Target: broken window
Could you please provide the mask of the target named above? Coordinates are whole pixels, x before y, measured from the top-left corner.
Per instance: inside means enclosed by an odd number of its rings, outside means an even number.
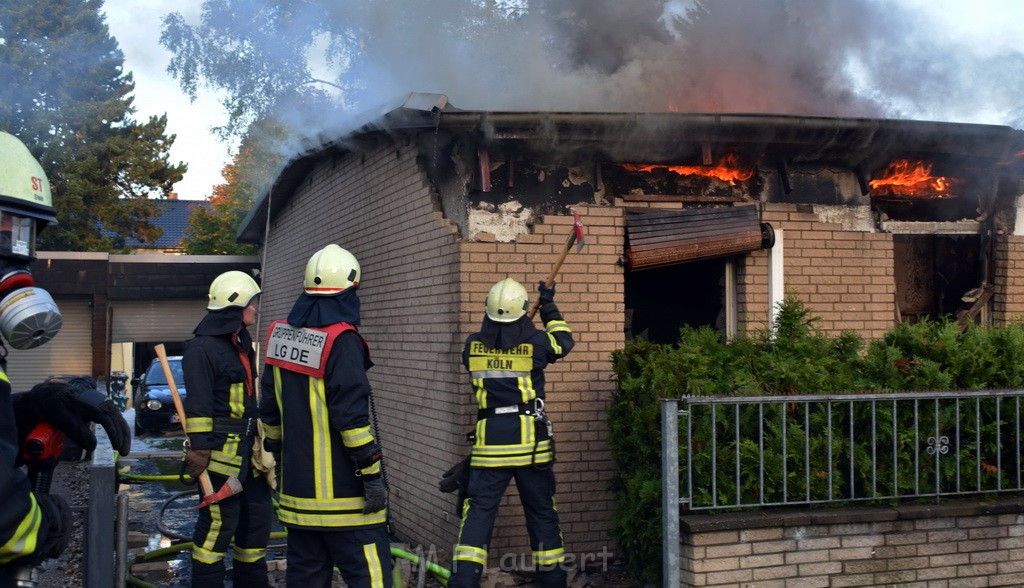
[[[956,318],[970,309],[985,292],[981,292],[984,280],[981,240],[978,235],[911,235],[893,235],[897,311],[899,320],[913,322],[926,318],[936,319],[945,316]]]

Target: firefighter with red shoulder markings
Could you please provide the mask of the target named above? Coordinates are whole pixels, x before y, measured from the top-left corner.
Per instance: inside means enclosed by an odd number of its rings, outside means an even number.
[[[366,372],[372,365],[367,345],[359,332],[360,302],[356,292],[361,276],[360,264],[350,252],[333,243],[314,253],[305,268],[304,287],[286,321],[276,321],[269,326],[261,415],[267,436],[265,446],[277,456],[281,467],[279,486],[279,519],[288,530],[286,583],[290,586],[330,587],[335,565],[348,586],[355,588],[382,588],[391,583],[390,544],[386,529],[387,497],[381,470],[382,451],[372,431],[369,415],[371,389]]]
[[[258,398],[255,387],[256,357],[248,327],[256,323],[260,288],[251,276],[242,271],[228,271],[216,277],[209,287],[207,313],[194,330],[195,337],[188,342],[181,361],[187,393],[184,402],[189,443],[185,458],[185,471],[194,478],[207,470],[214,490],[220,489],[232,476],[242,484],[243,492],[200,508],[193,534],[192,565],[192,587],[223,587],[226,576],[225,556],[232,544],[232,578],[234,587],[264,588],[268,585],[266,555],[273,512],[267,474],[255,467],[253,453],[258,434]]]

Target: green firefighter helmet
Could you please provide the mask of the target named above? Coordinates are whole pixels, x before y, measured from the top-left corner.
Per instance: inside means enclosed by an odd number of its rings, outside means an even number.
[[[210,285],[207,310],[222,310],[229,307],[235,307],[244,308],[248,306],[254,297],[260,294],[261,290],[253,278],[245,272],[235,270],[223,273],[216,277]]]
[[[485,304],[486,315],[493,321],[501,323],[510,323],[514,322],[526,314],[528,303],[528,295],[526,289],[514,279],[507,278],[494,284],[489,291]]]
[[[55,222],[50,185],[41,165],[22,142],[11,134],[0,131],[0,209],[10,210],[30,216],[43,223]]]
[[[304,276],[304,290],[307,294],[315,296],[331,296],[339,294],[359,285],[361,274],[360,266],[355,256],[345,249],[335,244],[330,244],[312,255],[307,264]]]

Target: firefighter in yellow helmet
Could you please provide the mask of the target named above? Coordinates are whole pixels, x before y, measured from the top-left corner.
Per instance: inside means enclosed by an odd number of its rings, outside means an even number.
[[[77,377],[68,382],[47,382],[36,385],[28,392],[12,395],[12,385],[6,373],[6,345],[19,349],[31,349],[44,344],[57,335],[63,322],[60,311],[50,295],[35,285],[29,264],[35,259],[36,234],[55,220],[49,183],[41,166],[25,145],[13,135],[0,131],[0,499],[0,587],[33,580],[33,566],[62,552],[70,538],[70,508],[60,496],[34,492],[25,473],[18,466],[22,460],[20,446],[37,425],[48,423],[88,450],[95,449],[97,441],[91,429],[92,422],[103,425],[114,449],[126,456],[131,448],[131,430],[112,401],[99,391],[93,377]]]
[[[390,543],[386,532],[387,494],[382,475],[382,453],[372,431],[369,413],[371,388],[365,372],[372,366],[367,345],[359,332],[360,304],[357,292],[361,276],[360,264],[350,252],[333,243],[311,255],[304,273],[304,287],[286,321],[276,321],[269,326],[266,363],[262,379],[261,417],[267,436],[266,447],[278,457],[281,466],[279,519],[288,530],[286,582],[288,586],[330,587],[335,565],[340,571],[346,585],[355,588],[382,588],[391,583]]]
[[[493,285],[487,295],[482,329],[467,338],[463,353],[463,362],[470,375],[478,412],[469,469],[464,488],[463,516],[453,556],[453,573],[448,582],[449,588],[479,587],[498,506],[510,481],[515,478],[525,515],[533,558],[541,587],[565,587],[567,573],[562,565],[565,555],[554,499],[555,480],[552,468],[555,458],[552,425],[544,411],[545,387],[544,368],[564,356],[575,346],[571,331],[554,302],[554,284],[539,283],[539,308],[545,330],[537,330],[527,311],[529,303],[527,292],[519,282],[507,277]]]
[[[265,555],[273,513],[268,482],[265,474],[252,466],[253,444],[257,438],[258,402],[255,388],[256,360],[252,337],[247,328],[256,323],[260,288],[251,276],[241,271],[228,271],[215,278],[209,288],[207,313],[194,330],[195,337],[187,343],[182,362],[187,395],[184,402],[190,443],[185,458],[185,471],[194,478],[207,470],[214,491],[219,490],[232,477],[241,482],[243,492],[200,509],[193,534],[192,565],[192,587],[224,587],[226,576],[225,559],[229,545],[233,545],[232,580],[235,587],[266,588],[268,580]]]

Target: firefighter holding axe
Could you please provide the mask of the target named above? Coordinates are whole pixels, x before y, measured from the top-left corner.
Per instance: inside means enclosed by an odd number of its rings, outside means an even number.
[[[459,481],[463,517],[453,555],[453,572],[448,583],[449,588],[475,587],[480,585],[495,516],[509,482],[515,478],[526,518],[533,559],[541,586],[564,588],[566,584],[565,553],[554,501],[555,479],[552,469],[555,459],[553,425],[544,411],[545,391],[544,368],[570,353],[574,345],[572,332],[555,303],[555,279],[559,269],[574,242],[582,246],[583,226],[574,210],[574,225],[561,256],[547,280],[539,282],[539,297],[531,307],[526,289],[512,277],[500,280],[490,288],[485,301],[485,314],[480,331],[468,336],[463,351],[463,362],[470,375],[478,412],[471,454],[464,476]],[[534,326],[533,315],[539,309],[544,330]],[[460,475],[450,471],[448,477]]]
[[[267,474],[253,466],[253,448],[258,442],[258,396],[255,389],[256,361],[251,335],[246,328],[255,324],[260,289],[252,277],[241,271],[229,271],[216,277],[209,288],[207,313],[194,330],[195,337],[187,344],[182,361],[187,395],[184,400],[185,426],[188,439],[184,465],[186,473],[200,481],[203,489],[197,522],[193,534],[192,587],[221,587],[225,585],[226,568],[224,560],[229,545],[233,543],[232,580],[235,587],[265,587],[268,582],[265,556],[273,513]],[[158,353],[166,367],[162,347]]]

